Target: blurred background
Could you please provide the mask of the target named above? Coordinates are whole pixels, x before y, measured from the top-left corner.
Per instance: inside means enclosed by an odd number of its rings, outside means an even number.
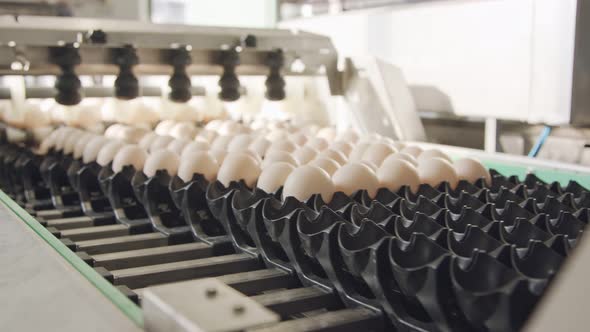
[[[411,92],[428,141],[438,143],[520,155],[526,155],[590,166],[590,117],[586,90],[590,71],[584,60],[587,47],[578,33],[586,28],[587,2],[572,0],[272,0],[129,0],[15,1],[0,1],[0,14],[86,17],[133,20],[166,24],[183,24],[205,26],[263,28],[280,28],[309,31],[330,37],[340,58],[373,56],[400,69]]]

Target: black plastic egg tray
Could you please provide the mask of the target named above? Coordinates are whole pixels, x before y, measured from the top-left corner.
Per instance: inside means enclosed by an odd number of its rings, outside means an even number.
[[[35,156],[22,147],[1,145],[0,184],[7,193],[106,278],[139,303],[142,288],[163,283],[215,276],[281,315],[282,321],[269,328],[274,330],[471,331],[516,331],[522,327],[590,221],[590,191],[571,181],[565,188],[556,183],[545,183],[530,173],[522,182],[516,176],[506,177],[492,170],[492,183],[487,187],[482,180],[470,184],[462,180],[454,190],[444,183],[435,188],[423,184],[415,194],[404,187],[396,193],[382,188],[373,199],[363,190],[349,197],[339,191],[328,204],[318,194],[303,203],[291,197],[281,200],[281,188],[275,194],[247,188],[241,181],[225,187],[219,182],[208,183],[199,174],[187,183],[160,170],[151,178],[129,166],[117,174],[94,163],[85,164],[54,152],[45,157]]]

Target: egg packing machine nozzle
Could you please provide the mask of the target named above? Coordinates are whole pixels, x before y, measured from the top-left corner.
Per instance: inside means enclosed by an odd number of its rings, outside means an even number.
[[[283,75],[294,75],[327,76],[334,88],[338,87],[336,75],[337,53],[328,37],[305,32],[271,29],[251,29],[219,28],[148,24],[124,21],[34,17],[22,16],[17,20],[9,16],[0,16],[0,74],[13,75],[59,75],[59,69],[50,57],[49,49],[57,46],[76,45],[81,61],[76,68],[79,75],[107,75],[118,74],[122,66],[133,69],[135,75],[180,75],[184,66],[187,75],[219,75],[233,66],[237,75],[267,75],[268,69],[268,55],[283,49]],[[305,69],[292,71],[289,65],[296,59],[305,63]],[[23,57],[31,63],[26,69],[12,64]],[[135,49],[135,56],[121,59],[122,53],[131,53],[131,49]],[[239,54],[238,60],[233,53],[232,49]]]
[[[266,61],[268,65],[269,69],[269,73],[267,79],[265,83],[267,90],[265,95],[267,99],[272,100],[282,100],[286,97],[285,90],[285,81],[281,75],[280,71],[284,65],[284,58],[282,49],[277,49],[267,55]]]
[[[193,62],[189,51],[189,47],[185,46],[171,51],[171,57],[170,62],[173,67],[173,73],[168,83],[171,90],[169,94],[169,99],[173,101],[186,102],[191,98],[191,80],[187,73],[187,67]]]
[[[119,73],[115,81],[115,94],[117,98],[124,99],[133,99],[139,96],[139,82],[133,71],[133,67],[139,63],[139,59],[135,50],[132,45],[125,45],[125,46],[115,51],[114,57],[114,61],[119,68]]]
[[[58,90],[55,99],[59,104],[66,105],[76,105],[82,100],[82,96],[80,92],[81,86],[81,82],[75,71],[75,67],[81,63],[81,58],[77,48],[72,42],[62,47],[54,47],[50,49],[51,61],[59,67],[62,73],[58,76],[54,87]]]
[[[223,69],[223,73],[219,80],[219,85],[221,89],[219,96],[220,99],[226,101],[235,101],[239,99],[240,95],[240,83],[236,73],[236,68],[240,63],[240,59],[239,54],[235,48],[221,51],[219,55],[219,62]]]

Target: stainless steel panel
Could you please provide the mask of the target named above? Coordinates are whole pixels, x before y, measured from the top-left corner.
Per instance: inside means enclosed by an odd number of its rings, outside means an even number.
[[[586,0],[578,0],[577,5],[574,56],[571,115],[571,123],[578,125],[590,125],[590,42],[588,39],[588,34],[590,31],[590,1]]]

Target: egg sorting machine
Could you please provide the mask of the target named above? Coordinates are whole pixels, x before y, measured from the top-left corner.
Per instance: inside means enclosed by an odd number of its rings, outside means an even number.
[[[40,159],[28,154],[24,141],[15,142],[5,135],[2,147],[2,201],[136,324],[149,330],[306,330],[310,331],[349,330],[519,330],[550,280],[552,285],[530,322],[533,330],[583,326],[584,315],[577,315],[571,294],[586,292],[584,259],[590,250],[584,240],[573,250],[588,219],[590,171],[584,168],[441,146],[436,146],[454,156],[475,155],[494,170],[492,183],[462,183],[459,191],[443,185],[437,187],[421,186],[417,193],[381,191],[374,201],[361,192],[352,197],[340,196],[327,205],[316,197],[305,203],[286,200],[236,184],[227,188],[214,183],[206,186],[199,176],[186,184],[161,174],[150,178],[126,170],[116,173],[54,154]],[[279,100],[285,96],[281,75],[310,75],[328,82],[331,95],[342,95],[360,131],[377,132],[408,141],[421,139],[423,134],[399,70],[371,59],[348,59],[339,69],[338,58],[328,39],[308,33],[272,30],[216,29],[86,20],[4,17],[0,25],[0,73],[7,75],[58,75],[57,98],[61,104],[76,104],[82,97],[76,74],[119,74],[114,95],[127,99],[140,95],[135,74],[222,75],[220,99],[235,100],[241,95],[237,75],[267,75],[267,98]],[[188,84],[170,84],[175,100],[186,100]],[[96,312],[106,312],[104,299],[96,301]],[[556,280],[552,282],[555,270],[570,255]],[[213,227],[204,229],[201,220],[211,220]]]

